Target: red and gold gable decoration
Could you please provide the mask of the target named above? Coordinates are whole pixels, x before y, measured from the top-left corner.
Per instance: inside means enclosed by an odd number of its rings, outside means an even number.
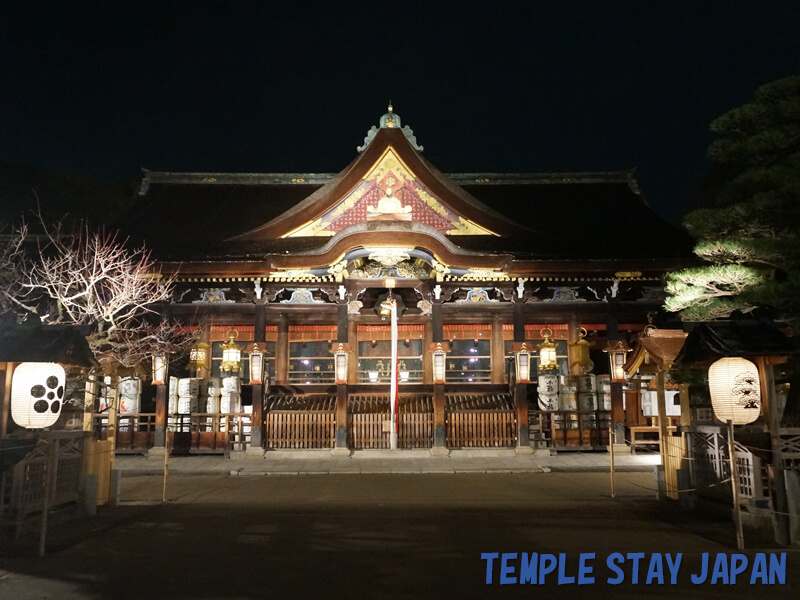
[[[390,147],[389,147],[357,185],[337,203],[317,218],[292,231],[283,237],[332,236],[343,229],[360,222],[376,220],[385,221],[412,221],[429,226],[449,235],[497,235],[455,212],[433,196]]]

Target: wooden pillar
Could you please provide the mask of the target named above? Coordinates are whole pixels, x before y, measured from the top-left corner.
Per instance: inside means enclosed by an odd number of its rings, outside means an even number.
[[[335,411],[336,429],[334,444],[334,453],[349,454],[347,441],[348,435],[348,417],[347,412],[349,392],[347,383],[338,383],[337,388],[336,407]],[[348,319],[348,303],[341,300],[337,306],[337,342],[346,344],[350,343],[351,328]],[[352,352],[348,361],[348,381],[355,378],[357,370],[357,358]],[[351,349],[356,350],[357,342]],[[354,334],[353,341],[358,337]]]
[[[625,444],[624,433],[624,428],[626,423],[626,419],[623,398],[623,383],[619,383],[611,382],[611,418],[616,440],[611,440],[611,443]]]
[[[492,323],[491,356],[491,384],[502,384],[506,383],[505,370],[505,349],[502,329],[503,325],[501,320],[500,315],[494,315]]]
[[[642,416],[641,413],[641,394],[639,388],[631,390],[624,390],[625,406],[625,421],[627,427],[637,427],[641,425]]]
[[[8,361],[5,365],[5,372],[4,383],[2,391],[2,397],[0,397],[0,439],[6,439],[8,432],[8,427],[10,416],[11,392],[11,385],[14,368],[14,363]]]
[[[679,395],[681,411],[680,424],[683,427],[689,427],[692,423],[692,419],[690,401],[689,384],[679,384]]]
[[[569,315],[568,322],[568,342],[567,346],[568,366],[568,370],[571,374],[578,375],[583,374],[583,368],[576,365],[574,372],[572,366],[577,360],[575,343],[579,340],[578,332],[581,325],[580,320],[575,313]]]
[[[756,357],[755,361],[757,366],[761,385],[762,408],[765,423],[768,428],[771,442],[772,469],[768,469],[770,491],[776,513],[773,520],[775,539],[776,543],[783,545],[791,545],[790,523],[788,515],[789,510],[786,490],[784,466],[781,454],[780,417],[774,392],[774,376],[773,365],[769,363],[767,357]]]
[[[434,383],[433,405],[434,413],[434,450],[441,451],[446,448],[445,399],[445,384],[441,383]],[[445,341],[443,339],[443,324],[442,305],[441,301],[433,300],[431,335],[433,343]],[[427,362],[433,362],[429,353],[426,357]]]
[[[434,419],[434,449],[446,449],[446,434],[445,411],[445,385],[436,383],[434,385],[433,403]]]
[[[532,453],[532,449],[530,445],[528,407],[528,383],[517,383],[515,387],[515,404],[517,416],[517,453]]]
[[[353,320],[349,320],[347,326],[347,341],[350,345],[351,351],[348,360],[348,374],[347,379],[348,385],[354,385],[358,383],[358,366],[359,352],[357,330],[357,323]]]
[[[335,445],[334,451],[338,450],[341,453],[346,450],[349,455],[347,440],[347,429],[348,417],[347,413],[348,395],[347,384],[337,384],[337,393],[335,415],[336,422]]]
[[[423,350],[422,373],[422,383],[429,385],[433,383],[433,369],[432,360],[428,351],[433,341],[433,325],[432,320],[429,320],[424,323]]]
[[[156,385],[155,417],[154,448],[165,448],[167,417],[167,401],[168,387],[166,384]],[[109,413],[109,426],[110,428],[111,416]]]
[[[513,303],[513,342],[525,342],[525,325],[524,306],[523,302],[520,300]]]
[[[258,452],[263,447],[264,439],[263,431],[265,426],[264,417],[264,387],[263,383],[253,383],[252,388],[251,441],[250,446]],[[266,335],[266,306],[263,304],[257,304],[255,308],[254,323],[254,342],[265,347]]]
[[[669,419],[666,413],[665,390],[665,372],[661,369],[659,369],[656,376],[657,388],[657,404],[660,450],[662,465],[666,465],[667,446],[669,434]]]
[[[282,313],[279,318],[277,339],[276,348],[276,358],[275,371],[276,383],[280,385],[288,385],[289,357],[289,321],[287,315]]]

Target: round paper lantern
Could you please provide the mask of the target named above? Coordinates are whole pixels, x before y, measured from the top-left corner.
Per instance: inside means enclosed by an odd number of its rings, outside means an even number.
[[[63,402],[66,376],[64,368],[60,365],[55,363],[41,363],[27,362],[21,364],[15,369],[12,379],[11,404],[11,414],[13,421],[24,428],[35,429],[49,427],[56,423],[60,415]]]
[[[709,370],[709,386],[713,409],[716,417],[723,422],[731,421],[736,425],[748,424],[756,420],[760,414],[761,404],[760,381],[757,368],[752,362],[740,357],[725,357],[712,364]]]

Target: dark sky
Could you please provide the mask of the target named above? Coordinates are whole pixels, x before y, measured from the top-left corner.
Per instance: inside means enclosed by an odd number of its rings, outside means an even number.
[[[706,166],[709,121],[727,109],[748,100],[758,85],[800,71],[800,1],[637,1],[411,2],[76,2],[0,2],[0,161],[100,177],[134,177],[140,169],[239,172],[334,172],[346,166],[391,99],[403,123],[412,126],[426,157],[445,172],[637,170],[644,192],[660,215],[673,217]]]

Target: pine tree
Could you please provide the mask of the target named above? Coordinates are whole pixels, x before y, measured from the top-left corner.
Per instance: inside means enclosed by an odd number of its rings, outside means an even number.
[[[716,169],[725,174],[725,182],[709,207],[693,211],[685,217],[684,226],[698,241],[695,254],[710,264],[669,274],[666,287],[668,294],[665,309],[675,312],[680,311],[683,320],[704,321],[727,317],[734,311],[750,312],[758,307],[771,308],[779,318],[795,321],[800,317],[800,75],[788,77],[765,85],[757,90],[753,101],[729,111],[712,122],[709,129],[721,137],[711,144],[708,151]]]

